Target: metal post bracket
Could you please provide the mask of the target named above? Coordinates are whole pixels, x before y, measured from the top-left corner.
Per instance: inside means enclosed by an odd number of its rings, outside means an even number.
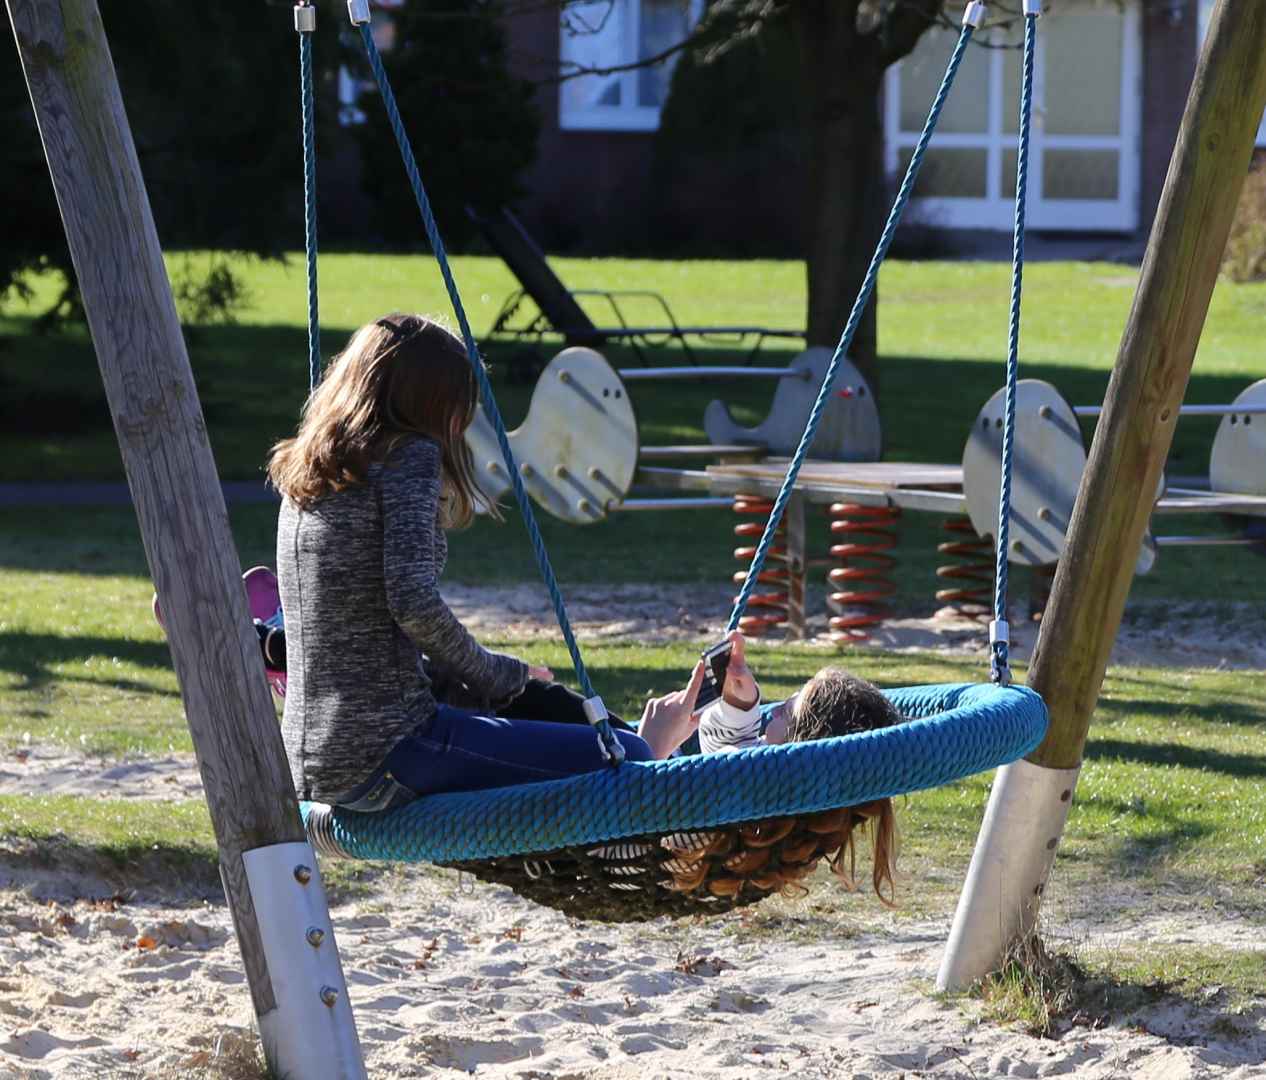
[[[280,1063],[294,1076],[335,1080],[366,1080],[367,1076],[315,854],[308,843],[296,842],[266,846],[244,853],[242,857],[277,1007],[258,1019],[268,1060]]]

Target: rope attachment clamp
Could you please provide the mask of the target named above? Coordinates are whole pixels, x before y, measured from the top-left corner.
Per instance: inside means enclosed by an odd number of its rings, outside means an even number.
[[[294,6],[294,22],[296,32],[303,34],[310,34],[316,31],[316,9],[314,5],[305,1]]]
[[[991,681],[1003,686],[1011,685],[1012,680],[1008,662],[1009,644],[1009,624],[1006,620],[996,619],[989,623],[989,636],[992,656],[991,661]]]
[[[981,0],[972,0],[967,5],[962,20],[962,24],[977,29],[983,24],[987,14],[987,5]]]
[[[625,755],[623,744],[614,735],[607,723],[609,714],[601,697],[597,694],[584,700],[582,707],[587,720],[597,731],[599,742],[604,757],[611,765],[618,765],[624,761]],[[610,731],[610,738],[606,737]]]
[[[358,26],[370,23],[371,19],[368,0],[349,0],[347,5],[350,20],[352,24]]]
[[[1042,14],[1042,0],[1024,0],[1023,7],[1023,12],[1024,16],[1040,17]]]

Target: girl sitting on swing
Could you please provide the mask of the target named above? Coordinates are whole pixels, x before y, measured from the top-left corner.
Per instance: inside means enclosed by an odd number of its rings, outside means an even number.
[[[298,797],[362,811],[385,810],[429,793],[488,788],[580,774],[607,767],[597,740],[581,713],[579,696],[554,683],[551,671],[481,647],[442,600],[438,585],[447,555],[446,532],[469,525],[479,502],[497,519],[497,507],[481,496],[464,433],[476,414],[478,385],[462,341],[422,316],[391,314],[360,328],[309,399],[296,435],[274,447],[267,472],[283,498],[278,524],[277,559],[288,681],[281,728]],[[793,699],[760,712],[758,689],[744,658],[742,638],[737,635],[722,698],[698,716],[693,709],[704,671],[698,664],[686,689],[649,701],[637,733],[617,721],[616,733],[630,762],[667,757],[698,728],[704,752],[767,742],[823,737],[886,726],[898,719],[886,699],[867,683],[830,668],[814,677]],[[874,809],[878,837],[892,838],[892,807],[886,800]]]

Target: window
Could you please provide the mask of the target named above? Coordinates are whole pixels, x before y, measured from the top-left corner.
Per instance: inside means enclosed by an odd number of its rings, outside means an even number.
[[[1042,17],[1035,68],[1027,224],[1040,229],[1127,231],[1137,226],[1138,211],[1140,80],[1140,31],[1137,3],[1101,5],[1084,0],[1065,0],[1058,11]],[[990,48],[969,48],[926,156],[915,191],[916,205],[926,223],[951,227],[1010,230],[1013,221],[1021,54],[1018,47],[1022,27],[988,31]],[[888,72],[885,96],[886,170],[895,178],[903,176],[958,34],[936,27],[925,34],[912,54]]]
[[[560,61],[563,74],[579,69],[612,68],[652,58],[684,39],[701,13],[701,0],[588,0],[564,6],[560,34]],[[652,131],[658,128],[661,108],[666,100],[676,56],[660,63],[608,74],[588,74],[565,80],[560,87],[560,127],[566,130],[611,130]]]

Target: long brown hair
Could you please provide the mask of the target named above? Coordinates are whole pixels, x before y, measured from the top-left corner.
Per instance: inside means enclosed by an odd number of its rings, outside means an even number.
[[[769,818],[721,830],[670,836],[662,844],[671,853],[663,865],[672,877],[669,887],[687,893],[703,888],[717,897],[734,897],[748,890],[792,896],[805,894],[802,882],[824,857],[833,872],[849,890],[856,890],[856,830],[869,830],[873,857],[872,884],[881,902],[892,907],[895,897],[894,867],[897,851],[895,811],[891,799],[884,798],[860,805],[796,817]],[[787,730],[787,742],[806,741],[884,728],[900,721],[900,717],[877,687],[838,668],[823,668],[804,686]]]
[[[440,525],[447,529],[467,526],[479,504],[498,518],[497,507],[478,487],[472,456],[463,435],[473,420],[478,403],[478,384],[463,343],[441,325],[421,315],[393,313],[364,326],[354,334],[345,350],[332,361],[323,380],[308,399],[296,436],[277,443],[269,454],[268,477],[275,488],[305,510],[321,497],[365,481],[371,464],[384,461],[401,443],[418,436],[428,436],[441,446],[441,490]]]
[[[892,726],[902,720],[894,707],[875,685],[840,668],[828,667],[820,670],[803,686],[795,712],[788,723],[787,741],[804,741],[848,735]],[[883,902],[891,905],[894,894],[894,867],[897,851],[895,811],[890,797],[843,810],[838,849],[828,856],[832,870],[849,888],[855,888],[856,853],[854,830],[860,826],[869,828],[873,861],[872,882],[875,892]]]

